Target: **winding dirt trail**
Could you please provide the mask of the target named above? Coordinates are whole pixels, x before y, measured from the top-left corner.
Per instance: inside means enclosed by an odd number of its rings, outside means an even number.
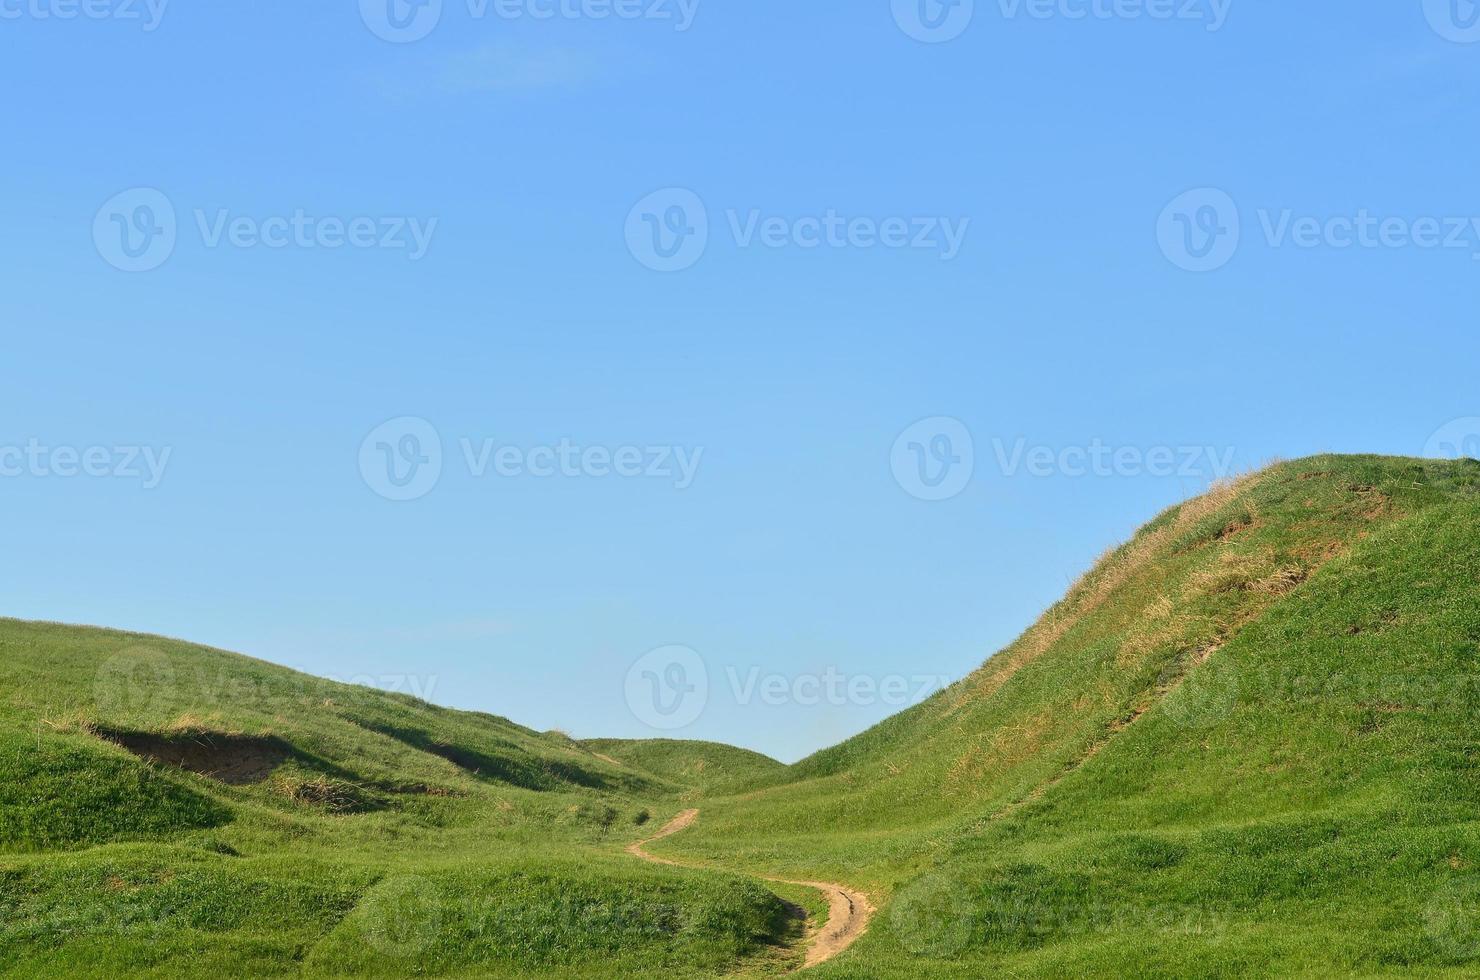
[[[827,922],[811,939],[802,969],[818,965],[841,953],[866,932],[869,921],[875,910],[865,894],[834,883],[803,881],[761,876],[766,881],[815,889],[825,894],[829,903],[829,916]],[[686,864],[647,853],[644,846],[678,833],[693,825],[699,815],[700,810],[692,809],[681,813],[651,837],[627,846],[627,853],[641,860],[666,866],[703,868],[705,866]]]

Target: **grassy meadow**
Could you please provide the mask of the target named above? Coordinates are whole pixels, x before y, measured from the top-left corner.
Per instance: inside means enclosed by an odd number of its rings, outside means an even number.
[[[878,912],[857,944],[808,972],[820,978],[984,977],[1480,976],[1480,463],[1327,456],[1276,465],[1166,511],[1105,557],[1028,631],[965,680],[867,732],[790,767],[730,746],[676,741],[572,740],[497,718],[320,680],[219,650],[104,630],[0,620],[0,971],[9,976],[322,976],[569,977],[782,975],[802,965],[806,927],[824,915],[819,893],[767,878],[836,882],[867,892]],[[648,850],[692,867],[646,865],[624,852],[681,810],[700,808],[698,823]]]
[[[652,969],[684,977],[787,964],[797,923],[783,900],[749,876],[655,868],[632,860],[620,848],[675,812],[696,787],[606,760],[562,735],[537,733],[493,717],[440,709],[397,695],[322,681],[239,656],[161,639],[98,630],[0,621],[0,960],[6,976],[195,976],[213,966],[231,975],[392,976],[610,976]],[[215,768],[212,777],[178,767],[180,759]],[[708,751],[722,761],[747,755],[716,745]],[[688,768],[705,758],[703,746],[689,749]],[[165,759],[138,756],[119,739]]]

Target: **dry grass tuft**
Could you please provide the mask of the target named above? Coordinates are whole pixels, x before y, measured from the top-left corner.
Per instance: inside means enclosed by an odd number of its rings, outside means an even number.
[[[45,716],[39,719],[40,724],[53,731],[61,733],[93,733],[95,726],[94,721],[86,712],[79,708],[74,708],[63,714]]]
[[[1186,617],[1162,618],[1144,621],[1132,627],[1117,652],[1116,659],[1117,667],[1123,670],[1130,670],[1140,665],[1157,650],[1184,645],[1191,623]]]
[[[231,730],[224,724],[219,713],[204,716],[186,711],[163,728],[163,732],[169,734],[188,734],[202,732],[211,732],[234,736],[244,734],[240,731]],[[261,734],[271,734],[266,732]]]
[[[302,778],[278,774],[272,778],[271,785],[273,791],[294,801],[320,807],[332,813],[351,813],[363,810],[366,805],[366,797],[359,787],[320,776],[309,778]]]
[[[953,764],[947,774],[947,787],[951,790],[961,789],[970,790],[989,774],[1012,768],[1038,754],[1058,712],[1052,708],[1048,708],[1018,724],[1009,725],[982,733],[974,738],[966,750]]]
[[[1250,590],[1265,595],[1282,595],[1301,585],[1309,576],[1310,572],[1303,567],[1291,565],[1278,568],[1270,574],[1252,583]]]
[[[1255,472],[1215,482],[1208,492],[1178,505],[1174,517],[1154,530],[1143,533],[1125,545],[1107,553],[1071,587],[1069,593],[1020,638],[957,687],[943,714],[949,716],[966,704],[990,697],[1023,667],[1039,658],[1085,617],[1103,605],[1126,581],[1141,571],[1189,528],[1242,497],[1260,474]]]
[[[1217,561],[1207,568],[1198,570],[1191,575],[1182,595],[1187,600],[1233,592],[1249,592],[1265,595],[1282,595],[1292,590],[1309,577],[1311,571],[1302,564],[1278,561],[1272,552],[1240,552],[1228,551],[1219,555]],[[1340,552],[1339,546],[1322,556],[1322,563]]]
[[[1207,596],[1246,590],[1252,583],[1273,570],[1273,556],[1268,553],[1255,553],[1224,550],[1210,566],[1194,571],[1189,577],[1183,591],[1183,601],[1193,600]]]

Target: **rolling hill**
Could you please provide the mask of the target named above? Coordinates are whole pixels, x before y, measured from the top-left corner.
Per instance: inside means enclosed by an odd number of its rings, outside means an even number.
[[[1480,952],[1480,463],[1327,456],[1276,465],[1167,510],[1104,558],[1028,631],[963,681],[874,728],[790,767],[736,748],[684,742],[573,741],[499,719],[315,679],[231,654],[147,636],[0,620],[0,964],[17,976],[194,976],[207,969],[262,976],[764,976],[797,969],[820,922],[845,910],[819,883],[837,883],[878,909],[863,935],[808,971],[820,977],[1138,976],[1476,976]],[[643,853],[674,864],[636,862],[627,848],[643,840]]]
[[[797,927],[789,905],[747,876],[651,869],[622,856],[620,848],[699,784],[653,776],[556,734],[537,733],[493,716],[445,710],[407,697],[320,680],[233,654],[154,637],[6,620],[0,624],[0,959],[6,976],[196,976],[213,967],[228,975],[529,975],[602,976],[657,968],[678,975],[704,975],[791,956],[782,944]]]

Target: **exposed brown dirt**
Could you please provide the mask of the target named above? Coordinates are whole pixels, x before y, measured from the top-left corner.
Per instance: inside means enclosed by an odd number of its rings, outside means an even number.
[[[811,888],[822,892],[829,901],[829,915],[826,923],[810,937],[803,966],[803,970],[825,962],[842,952],[865,933],[875,909],[865,894],[835,883],[793,880],[763,876],[769,882]],[[677,867],[697,867],[647,853],[644,846],[678,833],[693,825],[700,813],[696,808],[682,812],[650,838],[628,845],[627,853],[639,859],[661,865]]]
[[[172,765],[235,786],[260,784],[266,780],[276,768],[292,754],[292,747],[280,739],[264,736],[250,736],[211,732],[189,732],[167,735],[96,728],[95,734],[126,749],[134,754],[162,765]]]
[[[682,812],[652,836],[629,845],[626,849],[627,853],[642,860],[661,865],[680,867],[685,866],[678,862],[651,854],[645,851],[645,846],[685,830],[695,822],[700,811],[695,808]]]

